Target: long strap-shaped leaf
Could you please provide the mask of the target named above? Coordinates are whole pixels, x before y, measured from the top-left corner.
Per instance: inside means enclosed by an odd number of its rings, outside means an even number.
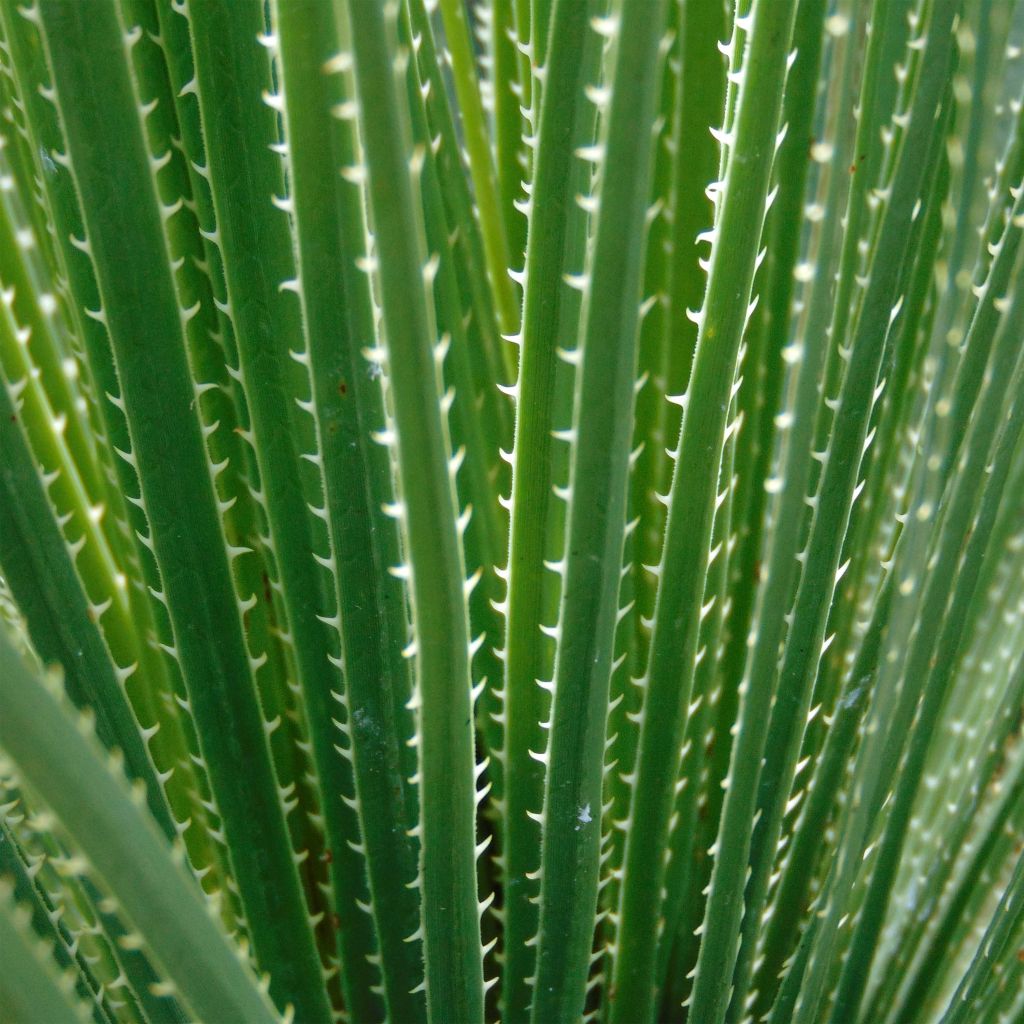
[[[403,583],[386,572],[400,561],[397,527],[384,510],[394,499],[388,452],[372,438],[385,424],[383,392],[362,351],[373,331],[374,317],[369,278],[357,264],[366,253],[366,228],[359,184],[343,176],[357,161],[352,123],[343,119],[323,127],[324,113],[344,102],[343,78],[324,69],[341,45],[333,6],[316,1],[277,0],[272,10],[280,54],[291,195],[297,240],[298,287],[303,309],[316,412],[330,546],[328,565],[334,578],[342,652],[346,730],[356,790],[352,810],[342,807],[340,782],[326,769],[336,754],[322,724],[331,725],[330,708],[318,705],[315,692],[307,697],[314,745],[327,737],[328,749],[319,756],[326,826],[331,838],[336,889],[353,884],[342,872],[366,871],[388,1018],[413,1024],[425,1016],[424,997],[408,990],[422,968],[422,946],[407,939],[418,927],[418,894],[408,886],[416,877],[416,842],[406,834],[415,821],[415,808],[407,804],[407,740],[413,726],[405,706],[411,694],[409,663],[402,655],[407,629]],[[367,1017],[373,993],[350,991],[363,966],[352,962],[360,940],[354,933],[342,949],[343,975],[350,977],[348,1005],[354,1016]],[[347,847],[343,812],[355,818],[366,865]],[[360,922],[343,915],[341,932],[361,930],[370,922]]]
[[[73,989],[70,975],[60,975],[43,941],[32,931],[28,918],[28,912],[16,904],[5,880],[0,887],[0,947],[3,951],[3,958],[0,962],[0,1014],[11,1024],[26,1024],[38,1020],[85,1023],[94,1020],[87,1006]]]
[[[555,580],[540,567],[562,553],[550,548],[563,510],[555,502],[553,450],[565,386],[569,367],[559,364],[559,347],[576,332],[580,300],[562,278],[580,269],[585,242],[586,214],[574,202],[588,169],[575,157],[574,148],[592,143],[596,113],[583,91],[597,73],[601,41],[591,30],[587,19],[599,8],[593,3],[560,2],[554,13],[554,38],[547,67],[549,84],[541,111],[532,189],[548,198],[531,207],[525,267],[525,294],[516,411],[507,585],[503,724],[505,728],[504,754],[502,863],[505,880],[505,957],[502,996],[505,1015],[514,1023],[529,1015],[530,989],[526,979],[533,976],[536,952],[531,943],[537,928],[535,873],[539,866],[539,832],[534,821],[542,806],[544,768],[531,754],[543,745],[544,695],[540,686],[550,686],[551,663],[550,642],[540,631],[551,611]]]
[[[520,63],[517,52],[514,21],[514,0],[495,0],[492,8],[488,43],[492,70],[496,172],[509,252],[517,256],[524,251],[526,240],[526,220],[516,207],[521,187],[525,165],[522,160],[524,146],[522,141],[524,120],[520,108],[524,100],[519,80]]]
[[[454,238],[453,247],[463,291],[468,295],[473,314],[473,332],[479,334],[479,341],[474,347],[474,365],[478,392],[489,391],[485,404],[489,407],[484,427],[496,437],[505,438],[511,435],[512,410],[494,389],[494,383],[509,378],[513,365],[513,352],[501,341],[494,294],[490,287],[480,223],[475,213],[471,183],[463,171],[463,160],[451,97],[446,87],[438,46],[425,0],[408,0],[408,12],[423,95],[421,101],[426,111],[448,224]],[[522,250],[521,246],[514,254],[518,257]]]
[[[484,991],[476,879],[474,755],[469,642],[464,570],[446,422],[435,386],[440,369],[426,287],[423,230],[413,199],[418,159],[410,150],[408,112],[402,105],[401,69],[410,54],[398,50],[395,6],[350,0],[346,5],[351,35],[359,120],[364,148],[368,199],[378,267],[387,372],[393,400],[394,448],[399,486],[400,519],[405,531],[409,580],[414,626],[416,741],[418,756],[421,920],[428,1018],[433,1022],[482,1020]]]
[[[41,55],[27,43],[35,29],[9,5],[0,11],[0,38],[9,56],[9,104],[21,114],[4,144],[0,162],[4,174],[12,173],[12,189],[5,190],[0,202],[10,229],[22,233],[28,228],[32,248],[10,244],[0,262],[7,286],[19,287],[17,270],[10,276],[19,261],[32,284],[22,290],[19,317],[26,319],[36,337],[35,350],[39,348],[38,333],[44,331],[53,349],[73,353],[81,377],[66,388],[80,390],[86,401],[90,422],[80,425],[93,428],[93,437],[89,439],[93,460],[105,460],[104,471],[111,473],[111,453],[104,450],[95,382],[88,364],[80,357],[84,340],[81,329],[82,313],[68,305],[66,284],[71,270],[63,255],[70,242],[62,235],[68,206],[61,209],[57,193],[70,184],[67,174],[45,174],[46,188],[35,190],[29,195],[19,194],[15,181],[39,181],[42,159],[53,139],[44,129],[40,134],[39,114],[48,108],[51,122],[54,112],[42,91],[32,87],[37,84],[36,76],[45,65]],[[76,451],[76,463],[81,460],[83,476],[91,480],[89,453],[75,443],[75,413],[69,413],[68,442]],[[56,300],[52,314],[43,312],[43,294]],[[61,407],[54,385],[47,378],[45,387]],[[110,497],[107,481],[96,481]],[[39,316],[34,324],[30,308],[34,306]],[[55,376],[65,377],[61,368]],[[91,325],[102,332],[101,325]]]
[[[821,377],[829,345],[828,327],[835,288],[833,277],[839,243],[840,215],[848,188],[849,173],[834,173],[830,176],[819,245],[815,257],[817,271],[807,299],[807,318],[801,325],[802,340],[793,343],[800,357],[791,371],[792,400],[784,406],[790,424],[778,431],[785,443],[774,472],[780,489],[769,512],[774,529],[763,553],[765,582],[758,595],[752,619],[742,625],[753,633],[753,643],[744,642],[749,654],[744,680],[746,692],[740,704],[742,718],[731,770],[730,787],[745,788],[754,781],[745,765],[760,759],[769,722],[780,644],[785,635],[785,617],[799,573],[798,553],[805,538],[804,510],[813,467],[812,448]],[[763,900],[772,859],[751,857],[753,875],[747,885],[742,937],[733,978],[732,1013],[739,1020],[746,995]],[[843,84],[839,109],[848,110],[853,98],[856,35],[850,25],[838,74]],[[836,167],[848,167],[853,140],[845,122],[839,126],[833,148]]]
[[[1011,878],[1000,899],[999,903],[968,970],[962,979],[940,1024],[964,1024],[971,1019],[983,994],[984,987],[1003,965],[1003,959],[1015,936],[1019,939],[1024,918],[1024,853],[1018,858]]]
[[[69,329],[88,358],[81,363],[102,411],[97,423],[98,451],[127,451],[130,445],[123,415],[104,398],[104,393],[116,394],[116,373],[105,326],[87,313],[100,306],[92,260],[87,250],[75,244],[85,235],[74,176],[61,158],[67,146],[53,88],[53,76],[46,59],[45,42],[39,31],[41,24],[36,8],[2,5],[0,11],[15,73],[25,97],[24,110],[26,141],[45,158],[44,173],[34,176],[46,186],[40,195],[53,231],[54,257],[50,269],[58,289],[69,292]],[[108,476],[116,469],[116,479],[107,479],[109,495],[138,493],[134,471],[125,460],[114,457],[107,469]],[[126,525],[126,558],[149,585],[157,583],[150,553],[141,547],[141,566],[133,558],[136,539]],[[143,511],[130,502],[121,510],[136,531],[149,532]]]
[[[196,1018],[207,1021],[244,1021],[248,1024],[271,1024],[278,1019],[237,950],[232,948],[209,913],[197,886],[183,874],[171,849],[124,779],[104,764],[104,756],[93,735],[75,722],[75,711],[23,663],[5,632],[0,634],[0,745],[11,756],[23,778],[43,799],[106,885],[116,892],[118,901]]]
[[[84,929],[69,926],[65,918],[64,891],[59,892],[56,901],[40,882],[35,866],[18,846],[5,813],[0,815],[0,876],[13,886],[13,899],[21,914],[27,916],[36,935],[52,946],[52,960],[61,968],[73,974],[76,992],[93,999],[95,1024],[114,1024],[117,1015],[111,1003],[125,1000],[135,1008],[139,1005],[135,994],[127,984],[112,996],[111,989],[120,972],[120,965],[99,945],[104,939],[85,933]],[[10,792],[5,785],[0,784],[0,798],[5,800]],[[14,1016],[4,1008],[5,1016]],[[11,806],[8,800],[3,807]]]
[[[18,424],[17,406],[0,380],[0,569],[16,598],[40,658],[64,665],[69,694],[77,705],[91,707],[96,713],[98,735],[105,744],[122,750],[130,777],[144,781],[151,811],[168,837],[174,835],[174,826],[148,750],[124,688],[125,672],[118,672],[96,622],[96,612],[85,591],[74,562],[52,512],[44,488]]]
[[[799,739],[804,725],[837,568],[842,536],[848,519],[889,317],[896,297],[897,275],[885,273],[872,276],[854,341],[819,496],[779,682],[774,716],[787,727],[772,755],[782,781],[771,788],[760,782],[767,801],[762,813],[766,849],[771,852],[799,753]],[[695,985],[693,1013],[718,1021],[718,1002],[726,996],[736,955],[734,929],[740,923],[766,724],[763,720],[743,718],[734,754],[705,919],[705,932]],[[915,96],[911,132],[886,214],[879,246],[900,265],[906,247],[908,230],[925,172],[930,139],[950,50],[949,28],[953,13],[951,2],[938,7],[929,34],[931,61],[925,56],[925,76]],[[746,912],[760,913],[758,906]]]
[[[1024,361],[1019,356],[1019,340],[1024,322],[1024,292],[1015,295],[990,370],[992,376],[976,415],[961,474],[949,491],[932,558],[930,576],[924,585],[917,630],[910,643],[903,684],[908,705],[916,705],[919,691],[922,696],[910,728],[906,755],[892,792],[891,809],[879,842],[879,850],[834,1000],[831,1024],[839,1024],[858,1012],[871,965],[916,795],[921,786],[925,759],[945,702],[963,635],[963,627],[1011,465],[1024,414],[1024,398],[1018,391],[1024,379]],[[1014,407],[991,461],[989,455],[1008,387]],[[882,795],[865,786],[868,799]],[[982,495],[981,505],[973,515],[978,492]],[[957,579],[950,601],[949,579]],[[906,721],[897,711],[893,719]]]
[[[987,742],[984,762],[978,776],[982,784],[972,784],[960,800],[947,848],[941,858],[931,865],[922,888],[922,907],[939,908],[941,895],[948,885],[954,895],[945,904],[937,921],[920,913],[914,916],[894,960],[895,978],[885,978],[884,986],[893,988],[891,994],[882,989],[881,996],[900,999],[887,1015],[880,1011],[878,997],[872,1000],[870,1011],[872,1020],[900,1021],[908,1019],[917,1007],[924,1005],[937,979],[934,965],[951,954],[951,946],[957,927],[967,919],[965,911],[972,896],[983,887],[993,853],[1000,839],[1013,836],[1012,813],[1024,800],[1024,770],[1017,768],[1008,785],[1001,781],[997,809],[986,822],[982,836],[967,847],[965,843],[989,790],[987,785],[1005,765],[1009,735],[1016,724],[1024,697],[1024,662],[1023,658],[1018,664],[990,732],[993,742]],[[962,849],[971,849],[971,855],[967,865],[954,875],[958,855]],[[926,936],[928,925],[935,925]]]
[[[0,190],[0,277],[6,289],[13,289],[13,312],[30,332],[31,352],[25,355],[38,365],[41,372],[38,384],[45,391],[49,403],[63,419],[62,441],[72,453],[83,488],[95,503],[106,497],[97,456],[97,436],[88,420],[87,382],[82,379],[68,322],[64,318],[60,303],[51,291],[53,275],[42,258],[43,253],[29,215],[13,189]],[[11,171],[7,144],[0,144],[0,174],[8,175]],[[61,362],[68,357],[73,360],[76,376],[70,377]]]
[[[124,1018],[122,1002],[136,1009],[143,1024],[187,1024],[189,1014],[171,992],[158,986],[160,978],[147,949],[124,918],[120,907],[100,896],[95,875],[88,870],[77,875],[64,870],[67,848],[49,830],[48,812],[6,779],[0,785],[0,800],[12,797],[18,804],[5,803],[0,828],[0,873],[13,878],[15,900],[31,907],[34,930],[41,936],[54,939],[57,961],[77,971],[79,991],[92,993],[98,1008],[109,1007],[110,1022]],[[8,758],[5,775],[16,771]]]
[[[809,960],[793,1019],[802,1023],[815,1020],[832,976],[840,922],[849,907],[850,894],[885,796],[891,807],[879,843],[880,849],[832,1006],[856,1015],[867,969],[874,953],[866,939],[879,928],[879,909],[887,899],[895,865],[921,779],[922,767],[941,710],[962,635],[962,628],[1024,424],[1024,400],[1019,387],[1024,378],[1024,363],[1013,348],[1005,347],[1003,355],[1017,362],[1012,377],[1006,363],[994,368],[991,406],[982,405],[961,474],[951,489],[932,557],[935,563],[923,588],[922,611],[909,653],[904,686],[891,717],[902,721],[905,740],[885,742],[885,735],[870,723],[855,765],[853,784],[861,797],[846,808],[839,831],[842,839],[803,945]],[[789,1000],[802,977],[791,970],[778,1001]],[[1012,395],[1009,412],[1003,417],[1003,395]],[[1020,329],[1008,325],[1007,337],[1020,337]],[[1002,418],[1003,422],[993,454],[992,438]],[[845,1019],[834,1011],[831,1024]],[[916,714],[904,718],[904,707]],[[902,772],[895,774],[902,759]]]
[[[847,674],[838,703],[833,714],[833,722],[815,768],[787,856],[774,892],[771,916],[760,931],[758,947],[759,960],[752,985],[757,991],[754,1007],[762,1013],[768,1013],[786,957],[792,950],[793,936],[798,934],[801,912],[813,881],[816,858],[821,852],[820,838],[829,818],[870,694],[870,684],[877,669],[880,648],[894,589],[894,578],[891,573],[886,578],[875,606],[877,612],[872,617],[855,659]],[[744,936],[748,928],[744,920]]]
[[[48,56],[36,7],[0,5],[0,15],[16,78],[24,98],[25,141],[34,156],[37,150],[42,163],[34,178],[45,186],[38,196],[52,230],[54,287],[67,298],[68,329],[83,352],[76,362],[92,396],[98,453],[105,453],[106,512],[101,521],[126,576],[127,596],[135,629],[144,640],[140,645],[138,682],[152,694],[168,694],[176,682],[177,667],[158,643],[172,643],[165,609],[147,592],[147,586],[159,591],[159,577],[151,551],[146,546],[150,528],[140,501],[137,469],[117,453],[130,453],[131,445],[124,412],[105,397],[118,394],[117,376],[106,325],[87,313],[101,308],[93,261],[87,245],[80,244],[86,237],[74,173],[63,157],[67,149]],[[185,744],[173,715],[162,715],[162,729],[152,743],[165,754],[164,766],[183,760],[168,785],[179,793],[196,778],[195,766],[180,754]],[[103,622],[105,633],[110,627],[110,620]],[[106,530],[112,520],[117,529]],[[195,848],[195,834],[188,839]]]
[[[725,626],[727,645],[720,676],[726,680],[740,679],[747,656],[747,642],[761,589],[743,583],[757,575],[771,496],[764,482],[771,476],[776,440],[783,432],[774,421],[778,411],[783,409],[789,364],[782,354],[791,339],[791,325],[797,320],[796,307],[800,292],[794,273],[801,250],[801,233],[795,226],[804,222],[806,187],[816,153],[831,152],[829,180],[850,178],[849,172],[839,173],[843,158],[836,151],[841,144],[854,145],[849,117],[852,104],[844,79],[854,77],[853,71],[838,71],[827,95],[828,106],[839,111],[833,146],[816,148],[807,160],[807,139],[815,133],[816,104],[809,102],[821,74],[825,15],[830,8],[819,0],[800,0],[794,25],[793,49],[796,56],[787,78],[781,122],[786,125],[786,135],[777,155],[774,176],[779,191],[766,220],[763,242],[766,252],[760,283],[754,281],[760,300],[744,344],[742,384],[736,398],[742,423],[736,471],[736,550],[729,559],[731,605]],[[717,733],[711,811],[718,812],[724,795],[720,783],[729,762],[728,749],[732,741],[726,728]],[[818,247],[812,251],[818,277],[825,274],[822,247],[830,244],[840,212],[826,202]],[[858,31],[842,6],[836,6],[836,20],[844,30],[831,44],[833,66],[839,59],[835,45]],[[737,689],[728,685],[719,721],[734,720],[739,704]],[[855,14],[866,6],[856,0],[846,7]],[[857,63],[852,58],[843,58],[847,66]],[[825,187],[841,195],[831,183]],[[727,706],[731,705],[731,715],[724,717]]]
[[[736,360],[746,322],[761,226],[764,218],[795,0],[761,0],[753,8],[750,44],[742,72],[735,138],[731,149],[691,379],[670,496],[669,513],[648,668],[626,848],[615,979],[616,998],[611,1018],[615,1024],[650,1016],[664,864],[663,853],[675,796],[675,772],[664,767],[678,762],[693,679],[720,463]]]
[[[174,647],[166,610],[153,595],[160,592],[159,574],[149,544],[150,530],[140,493],[125,413],[113,401],[120,392],[107,326],[89,313],[101,309],[92,255],[87,245],[74,170],[66,158],[68,148],[53,83],[52,64],[36,6],[0,5],[0,17],[12,63],[13,77],[25,102],[19,108],[24,122],[17,131],[33,158],[38,154],[36,201],[44,212],[44,230],[53,246],[48,260],[54,291],[61,297],[65,327],[49,336],[53,340],[67,331],[86,398],[105,477],[103,506],[92,510],[123,578],[106,587],[91,565],[101,546],[87,540],[77,562],[93,601],[113,600],[110,609],[100,617],[102,631],[117,665],[139,664],[129,688],[144,725],[154,721],[140,699],[155,709],[160,728],[149,744],[159,769],[175,769],[165,784],[177,817],[193,821],[185,836],[192,862],[201,869],[214,869],[207,886],[227,889],[226,851],[215,849],[208,828],[210,795],[202,762],[189,756],[198,752],[190,722],[171,698],[185,696],[177,665],[169,651]],[[28,432],[37,459],[51,471],[57,463],[39,446],[40,432]],[[69,510],[66,500],[53,502],[61,520]],[[65,471],[57,488],[65,488],[77,472]],[[84,521],[88,533],[97,533],[87,516]],[[125,641],[138,652],[128,654]],[[128,625],[119,629],[118,618]]]
[[[585,286],[582,337],[572,357],[578,361],[570,469],[568,515],[562,571],[564,583],[557,629],[554,691],[546,760],[548,775],[542,818],[541,890],[532,1019],[535,1024],[577,1021],[583,1009],[594,931],[601,839],[600,828],[605,732],[626,523],[626,497],[632,429],[645,222],[653,154],[652,132],[659,84],[658,51],[664,29],[664,3],[624,4],[612,15],[613,50],[609,105],[603,134],[597,221]]]
[[[232,585],[229,550],[221,531],[218,496],[195,409],[198,395],[187,365],[184,336],[188,313],[181,311],[163,229],[164,211],[156,194],[138,98],[133,93],[126,62],[130,38],[124,37],[110,2],[85,5],[41,2],[38,13],[53,57],[56,92],[67,135],[68,154],[81,188],[93,198],[83,212],[102,299],[101,316],[109,329],[133,448],[130,456],[139,468],[152,542],[173,627],[175,648],[231,850],[231,857],[259,963],[272,975],[272,992],[281,1005],[292,1004],[300,1020],[327,1020],[329,1013],[254,684],[252,664],[242,628],[240,604]]]
[[[349,246],[362,244],[364,232],[351,208],[318,210],[317,194],[332,200],[336,192],[323,190],[322,181],[341,181],[330,134],[319,123],[331,113],[331,92],[338,84],[324,68],[336,33],[333,8],[320,3],[313,20],[302,4],[277,8],[283,40],[267,39],[271,47],[289,44],[282,91],[274,91],[266,52],[256,39],[263,27],[263,3],[237,2],[230,5],[198,4],[189,11],[210,184],[246,403],[252,416],[252,442],[271,536],[263,541],[272,552],[305,704],[319,784],[338,915],[342,986],[348,1008],[357,1018],[374,1019],[383,1014],[369,957],[376,957],[378,941],[397,931],[399,941],[415,928],[415,919],[373,930],[373,921],[359,905],[366,902],[365,863],[376,859],[382,835],[362,833],[367,855],[357,848],[360,826],[351,806],[353,762],[334,745],[344,737],[351,749],[375,739],[376,750],[363,755],[370,765],[385,765],[369,805],[379,811],[388,847],[379,864],[387,876],[402,875],[388,860],[410,861],[408,843],[393,844],[391,834],[407,830],[392,709],[395,695],[382,679],[391,679],[402,702],[407,685],[393,662],[403,632],[381,647],[389,668],[365,667],[366,644],[383,635],[379,621],[381,599],[362,594],[381,574],[371,536],[386,496],[352,486],[367,477],[362,464],[370,426],[341,416],[356,417],[379,384],[368,377],[355,342],[339,360],[341,345],[354,329],[368,337],[367,299],[334,291],[324,268],[348,267],[350,278],[358,252],[339,251],[346,233]],[[328,656],[353,605],[360,606],[373,622],[351,623],[364,651],[344,645],[342,663],[353,653],[355,680],[362,680],[363,691],[353,700]],[[362,535],[353,544],[370,562],[350,562],[356,576],[339,575],[351,552],[338,546],[341,517]],[[310,507],[303,480],[303,458],[324,474],[325,496]],[[284,162],[268,148],[277,137],[275,108],[284,114],[288,134]],[[382,887],[408,918],[401,888],[413,879],[408,862],[401,883]],[[296,46],[295,31],[316,32],[320,60]],[[391,589],[390,631],[401,630],[401,592]],[[300,267],[294,265],[287,212],[297,216]],[[339,479],[342,474],[355,509],[339,509]],[[306,396],[311,382],[295,374],[296,362],[316,376],[311,402]],[[298,178],[299,190],[284,196],[287,166]],[[267,141],[244,147],[240,167],[237,139],[245,136]],[[326,545],[319,539],[317,517],[324,519],[331,537]],[[391,1001],[398,997],[393,974],[386,974]],[[347,715],[339,714],[333,690],[347,706]],[[378,722],[374,731],[354,723]],[[383,963],[400,958],[384,952]],[[305,336],[298,316],[305,312]],[[342,720],[339,738],[333,718]],[[302,451],[302,437],[313,450]]]
[[[468,10],[462,0],[440,0],[455,93],[458,99],[467,159],[475,190],[481,228],[491,284],[502,329],[506,334],[516,330],[520,312],[516,309],[514,288],[506,272],[509,264],[509,244],[497,189],[498,184],[479,85],[475,74],[473,49],[468,24]]]
[[[491,569],[498,564],[507,545],[507,522],[497,500],[504,475],[499,453],[509,436],[502,426],[511,427],[510,404],[494,385],[494,371],[486,373],[481,391],[481,359],[488,347],[484,325],[468,296],[474,290],[464,272],[472,261],[466,243],[475,224],[471,210],[461,219],[445,188],[449,181],[466,185],[463,175],[452,168],[451,157],[458,159],[458,146],[449,135],[450,119],[430,26],[423,6],[414,2],[400,24],[400,38],[414,41],[417,60],[409,63],[406,79],[412,137],[424,155],[419,191],[427,248],[436,264],[432,290],[436,332],[447,344],[443,379],[452,403],[448,419],[452,449],[465,452],[457,482],[457,497],[462,508],[471,507],[473,512],[463,534],[464,561],[470,575],[478,580],[469,595],[469,616],[475,645],[479,644],[473,674],[487,695],[476,706],[476,717],[483,747],[488,751],[488,785],[500,791],[501,767],[489,755],[500,750],[500,726],[492,711],[503,670],[498,657],[504,623],[497,606],[504,585]]]

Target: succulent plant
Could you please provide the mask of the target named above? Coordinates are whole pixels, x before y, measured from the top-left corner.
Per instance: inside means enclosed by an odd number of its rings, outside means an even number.
[[[7,1022],[521,1024],[995,1024],[1024,1018],[1024,2],[1020,0],[0,0],[0,1014]]]

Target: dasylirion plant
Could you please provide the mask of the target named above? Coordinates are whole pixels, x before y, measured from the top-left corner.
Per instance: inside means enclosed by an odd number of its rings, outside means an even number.
[[[0,0],[0,1019],[21,1024],[375,1024],[995,1024],[1024,1018],[1024,0]]]

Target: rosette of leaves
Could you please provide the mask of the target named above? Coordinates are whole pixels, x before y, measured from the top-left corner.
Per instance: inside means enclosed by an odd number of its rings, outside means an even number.
[[[994,1024],[1024,1015],[1024,746],[1024,1],[972,0],[0,0],[0,1016],[11,1022],[324,1022],[602,1024]]]

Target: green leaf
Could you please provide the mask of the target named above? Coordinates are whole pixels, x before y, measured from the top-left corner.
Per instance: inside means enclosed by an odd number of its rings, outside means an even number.
[[[609,99],[599,146],[600,181],[593,240],[586,267],[579,347],[564,356],[578,365],[570,453],[567,521],[562,565],[563,586],[557,627],[554,684],[545,761],[547,782],[543,808],[537,965],[531,1018],[534,1024],[577,1020],[583,1010],[595,922],[602,839],[600,830],[606,725],[626,527],[626,498],[632,431],[644,231],[653,158],[652,132],[658,95],[659,48],[664,32],[664,4],[625,5],[616,11]]]
[[[14,1024],[28,1024],[40,1020],[89,1022],[91,1018],[88,1008],[72,990],[69,977],[58,974],[45,946],[32,932],[21,908],[15,904],[5,883],[0,889],[0,944],[4,951],[3,967],[0,971],[0,1007],[6,1020]]]
[[[378,982],[368,972],[367,954],[379,954],[388,1017],[412,1023],[425,1015],[423,997],[409,993],[422,961],[422,946],[407,940],[419,923],[417,893],[408,886],[416,877],[416,845],[406,834],[416,821],[405,779],[413,770],[405,741],[414,727],[405,706],[411,694],[409,663],[402,655],[407,629],[402,583],[384,571],[400,562],[398,529],[384,509],[395,501],[387,449],[373,441],[373,433],[385,426],[384,394],[362,351],[374,325],[369,278],[356,264],[364,255],[366,230],[359,187],[337,172],[358,160],[351,123],[337,119],[325,133],[319,114],[344,103],[348,85],[339,74],[326,75],[324,66],[336,53],[340,38],[331,6],[315,2],[274,4],[273,13],[282,74],[280,83],[289,148],[287,158],[295,227],[299,296],[302,307],[330,544],[323,558],[331,575],[337,610],[343,678],[337,698],[344,708],[345,760],[336,752],[331,693],[314,687],[308,692],[307,707],[319,771],[341,926],[339,934],[348,1005],[367,1019],[383,1015],[369,988]],[[370,902],[372,924],[355,901]],[[359,836],[361,850],[354,850],[347,840]],[[355,783],[353,798],[341,798]],[[360,880],[368,874],[368,893]],[[334,189],[322,188],[334,178]]]
[[[179,662],[224,829],[258,960],[272,976],[272,992],[282,1005],[292,1002],[299,1017],[316,1020],[329,1016],[269,750],[266,727],[256,697],[253,675],[259,656],[248,651],[229,563],[242,552],[229,548],[223,536],[215,480],[195,406],[201,397],[187,367],[184,333],[189,313],[180,306],[163,226],[169,217],[152,180],[140,99],[135,96],[126,61],[132,35],[123,33],[112,6],[106,2],[88,7],[45,2],[38,10],[54,70],[56,95],[78,186],[95,198],[84,211],[88,248],[95,264],[102,305],[96,312],[109,331],[120,387],[108,399],[123,407],[132,440],[123,457],[137,467],[161,581],[161,600],[166,603],[174,631],[173,657]]]
[[[0,718],[0,741],[27,783],[45,801],[107,888],[117,893],[118,902],[188,1006],[199,1019],[274,1023],[278,1018],[258,988],[239,951],[232,948],[211,917],[195,884],[182,872],[180,847],[175,854],[143,806],[140,795],[133,795],[122,775],[109,767],[91,730],[74,721],[74,711],[61,699],[56,684],[45,684],[24,664],[5,631],[0,633],[0,694],[5,712]],[[37,1016],[33,1019],[66,1020],[67,1012]],[[22,986],[36,976],[14,973]],[[34,1003],[33,1014],[38,1014],[40,1003]]]
[[[641,684],[645,689],[627,835],[617,945],[625,953],[616,962],[613,1022],[624,1022],[639,1008],[646,1011],[653,998],[654,955],[664,863],[661,851],[667,839],[676,783],[675,772],[664,771],[665,762],[674,765],[679,757],[696,664],[698,635],[707,571],[720,465],[736,359],[749,313],[748,307],[769,184],[794,6],[788,1],[755,4],[750,50],[745,59],[735,129],[719,211],[692,377],[689,384],[669,500],[669,514],[659,572],[662,580],[673,579],[672,586],[661,585],[656,602],[649,660]],[[717,951],[714,1001],[701,1009],[713,1021],[728,985],[727,956]],[[721,916],[726,933],[730,927],[729,917]],[[711,980],[706,971],[702,986]]]
[[[406,558],[406,567],[390,567],[408,576],[413,620],[414,695],[418,763],[421,924],[417,934],[423,941],[428,1020],[481,1020],[484,993],[476,878],[475,813],[476,802],[469,638],[463,561],[454,483],[458,462],[451,462],[447,425],[437,391],[443,348],[438,349],[427,298],[423,230],[414,206],[414,189],[421,159],[409,146],[408,111],[402,108],[398,72],[409,53],[397,51],[395,12],[379,10],[374,4],[347,3],[359,120],[364,138],[368,206],[374,232],[385,347],[376,356],[384,365],[393,398],[393,428],[383,438],[393,445]]]
[[[565,275],[581,270],[588,220],[574,198],[589,182],[588,169],[574,154],[593,143],[596,111],[583,92],[596,72],[601,41],[588,24],[596,5],[564,2],[554,8],[555,29],[548,61],[548,88],[539,110],[539,139],[531,187],[550,200],[530,208],[525,268],[525,290],[518,379],[514,389],[516,416],[510,501],[510,546],[507,568],[506,631],[501,722],[504,727],[502,868],[504,881],[506,947],[502,1001],[510,1021],[528,1018],[531,994],[528,982],[536,973],[536,873],[540,866],[540,837],[536,817],[542,811],[545,766],[530,753],[541,753],[545,740],[540,724],[545,714],[543,688],[551,684],[554,668],[550,642],[543,632],[558,606],[560,578],[539,568],[562,557],[564,513],[553,488],[564,481],[565,454],[558,450],[554,431],[566,428],[573,368],[559,359],[560,340],[576,332],[581,298],[565,282]]]

